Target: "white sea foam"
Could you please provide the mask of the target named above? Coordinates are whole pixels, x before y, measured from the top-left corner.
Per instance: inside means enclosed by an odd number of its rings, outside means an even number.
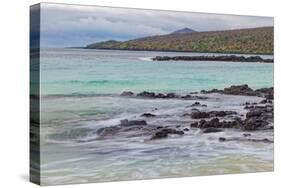
[[[154,57],[140,57],[137,59],[144,61],[153,61],[152,58]]]

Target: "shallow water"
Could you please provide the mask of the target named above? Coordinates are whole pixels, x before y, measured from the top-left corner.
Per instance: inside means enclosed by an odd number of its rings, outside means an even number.
[[[119,94],[127,89],[136,92],[140,92],[146,90],[152,91],[167,92],[172,91],[176,92],[199,91],[203,89],[211,89],[215,88],[220,89],[236,84],[243,84],[247,83],[251,88],[258,88],[272,86],[273,80],[273,64],[258,63],[206,62],[167,61],[159,62],[148,61],[149,58],[159,55],[168,55],[172,56],[181,55],[203,55],[199,53],[150,52],[122,51],[98,50],[64,49],[58,49],[54,50],[41,50],[41,91],[44,95],[55,94],[60,94],[64,95],[69,94]],[[265,58],[272,58],[272,56],[265,56]],[[202,54],[205,55],[214,55],[212,54]]]
[[[146,135],[131,137],[125,133],[100,140],[95,132],[98,128],[117,125],[121,119],[144,119],[150,124],[165,126],[174,126],[181,125],[188,128],[193,120],[188,117],[183,118],[182,114],[191,112],[193,100],[165,99],[147,99],[122,97],[118,95],[123,91],[128,90],[136,92],[147,90],[152,91],[186,93],[203,89],[221,88],[234,84],[241,84],[248,83],[252,88],[268,87],[273,85],[273,64],[214,62],[155,62],[149,61],[149,57],[163,54],[168,55],[177,55],[177,53],[87,50],[63,49],[57,50],[42,50],[41,59],[41,113],[41,156],[42,184],[53,184],[78,183],[172,177],[254,172],[273,170],[273,144],[267,143],[257,143],[245,141],[219,142],[217,138],[222,137],[230,138],[243,137],[243,132],[233,129],[229,129],[219,133],[203,134],[200,130],[192,128],[182,136],[170,136],[166,139],[149,141],[150,136]],[[259,102],[263,98],[240,96],[228,96],[216,94],[209,94],[207,100],[196,100],[202,104],[206,104],[209,108],[197,107],[201,110],[233,110],[242,115],[246,113],[242,106],[246,102]],[[251,132],[251,138],[260,139],[267,138],[273,141],[273,131],[268,131]],[[156,118],[143,118],[139,116],[145,112],[150,112],[156,114]]]

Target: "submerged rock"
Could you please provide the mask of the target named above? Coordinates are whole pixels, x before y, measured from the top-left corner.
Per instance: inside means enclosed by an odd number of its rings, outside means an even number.
[[[183,99],[191,99],[192,97],[192,96],[188,94],[180,97]]]
[[[224,88],[223,92],[224,94],[239,95],[244,95],[255,96],[256,94],[253,89],[249,88],[250,87],[246,84],[242,85],[235,85],[231,86],[228,88]]]
[[[197,101],[191,105],[191,107],[200,106],[207,106],[205,105],[201,105],[199,101],[198,103]]]
[[[193,127],[198,128],[199,123],[198,122],[194,122],[190,124],[190,127]],[[204,121],[205,121],[205,120],[204,119]]]
[[[147,125],[146,121],[144,120],[130,120],[130,121],[127,119],[123,119],[125,120],[120,120],[120,124],[121,126],[125,126],[140,125]]]
[[[188,95],[190,94],[183,95],[179,95],[175,93],[168,93],[166,94],[162,93],[158,93],[152,92],[144,91],[137,94],[136,93],[136,97],[148,98],[155,99],[159,98],[160,99],[176,99],[193,100],[197,100],[195,99],[201,100],[205,100],[209,98],[206,96]],[[134,96],[134,93],[130,91],[123,91],[125,92],[121,93],[121,96]]]
[[[229,115],[237,114],[237,112],[233,111],[212,111],[208,113],[211,115],[209,116],[214,117],[214,116],[217,117],[223,117]]]
[[[186,116],[190,116],[192,114],[188,113],[185,113],[181,116],[185,117]]]
[[[268,130],[273,129],[273,108],[272,99],[263,98],[260,102],[254,103],[250,100],[244,104],[245,106],[236,107],[247,109],[240,112],[244,114],[239,114],[235,111],[221,110],[205,111],[209,108],[200,108],[205,106],[201,100],[209,98],[203,95],[199,96],[189,95],[178,95],[174,93],[160,93],[148,92],[146,91],[136,94],[130,91],[124,91],[120,96],[134,96],[152,99],[182,99],[182,106],[188,105],[188,113],[182,113],[182,111],[177,111],[176,118],[174,119],[174,114],[166,117],[171,117],[171,119],[167,119],[167,122],[171,122],[172,126],[162,126],[151,124],[147,124],[146,119],[156,117],[157,121],[150,121],[153,122],[159,122],[163,119],[158,120],[153,111],[143,113],[139,116],[143,118],[136,120],[123,119],[116,126],[106,127],[98,129],[96,133],[100,136],[101,139],[106,138],[112,138],[112,136],[122,136],[127,138],[139,136],[144,136],[149,138],[152,140],[166,138],[171,134],[182,135],[188,131],[192,134],[193,132],[184,125],[186,121],[190,121],[190,117],[194,121],[190,125],[191,128],[199,128],[201,133],[207,134],[208,133],[215,133],[224,131],[226,128],[239,129],[241,130],[239,141],[265,142],[269,143],[273,141],[267,140],[251,139],[251,134],[241,132],[243,131],[247,132],[260,130]],[[209,91],[202,91],[202,93],[216,92],[222,94],[259,96],[273,95],[273,88],[264,88],[256,90],[251,89],[248,85],[240,85],[236,86],[232,86],[221,90],[214,89]],[[218,141],[230,141],[238,138],[227,138],[221,137]],[[189,102],[183,100],[195,100]],[[175,126],[178,124],[183,124],[182,126]],[[221,95],[214,95],[217,98]],[[169,102],[168,100],[161,102]],[[241,103],[237,102],[237,106]]]
[[[265,100],[260,101],[260,104],[266,104],[267,103],[267,99],[263,99]]]
[[[239,128],[240,126],[240,121],[239,119],[231,121],[221,121],[217,118],[214,118],[209,121],[207,121],[203,119],[198,122],[195,122],[190,125],[192,127],[203,129],[210,128]]]
[[[237,138],[229,138],[227,139],[223,137],[221,137],[218,139],[220,142],[231,141],[240,141],[255,142],[269,143],[273,143],[274,142],[266,138],[262,139],[253,139]]]
[[[122,127],[116,126],[112,126],[108,127],[104,127],[97,130],[97,134],[100,136],[107,136],[116,134],[121,128]]]
[[[223,90],[213,89],[208,91],[206,90],[201,90],[201,93],[205,94],[212,93],[223,93]]]
[[[266,138],[263,139],[248,139],[248,141],[257,142],[269,143],[273,143],[274,142]]]
[[[254,91],[256,92],[258,96],[263,97],[264,97],[269,100],[273,100],[274,98],[274,91],[273,87],[269,87],[271,88],[261,88]]]
[[[133,92],[129,91],[125,91],[121,93],[121,96],[133,96],[135,94]]]
[[[179,98],[180,96],[174,93],[169,93],[165,94],[161,93],[157,93],[144,91],[142,92],[137,94],[138,97],[151,98]]]
[[[220,136],[219,141],[222,142],[226,141],[226,138],[222,137],[221,138]]]
[[[248,84],[245,84],[241,85],[233,85],[222,90],[216,89],[208,90],[201,90],[201,93],[205,94],[212,93],[228,94],[233,95],[239,95],[252,96],[256,96],[263,97],[267,99],[272,100],[274,95],[274,91],[273,87],[267,88],[263,88],[255,90],[254,90],[247,85]]]
[[[197,102],[197,101],[190,106],[196,106],[200,105],[200,102]]]
[[[242,126],[242,130],[247,131],[252,131],[257,130],[261,127],[266,127],[264,126],[268,125],[268,122],[265,121],[260,119],[254,118],[249,118],[245,120]]]
[[[273,124],[273,107],[272,105],[268,105],[262,106],[258,105],[254,106],[254,105],[246,108],[250,110],[246,113],[246,117],[243,121],[240,117],[236,116],[234,120],[228,121],[220,121],[217,117],[222,117],[229,115],[237,114],[236,112],[232,111],[218,111],[202,112],[196,111],[191,114],[191,118],[196,119],[202,119],[198,122],[193,123],[189,126],[202,129],[209,128],[235,128],[240,129],[244,131],[248,131],[263,130],[273,129],[273,125],[269,127],[271,121]],[[216,117],[208,121],[204,120],[206,118],[210,118],[212,117]]]
[[[273,121],[273,106],[267,105],[265,106],[253,106],[250,110],[246,115],[246,118],[243,123],[242,129],[247,131],[251,131],[263,129],[267,129],[267,125],[269,125],[269,121]]]
[[[142,92],[137,94],[138,97],[152,98],[156,97],[155,96],[155,93],[154,92],[150,92],[144,91]]]
[[[263,111],[262,109],[255,109],[250,111],[246,114],[246,118],[256,117],[260,117]]]
[[[207,128],[203,130],[203,133],[211,133],[222,132],[223,130],[222,129],[214,128]]]
[[[205,96],[192,96],[192,99],[203,100],[209,99],[209,97]]]
[[[178,98],[179,96],[174,93],[168,93],[166,96],[166,98]]]
[[[195,111],[197,112],[192,112],[191,117],[193,119],[194,119],[209,118],[210,116],[210,114],[206,112]]]
[[[249,133],[244,133],[243,135],[244,137],[248,137],[252,135]]]
[[[229,115],[237,114],[237,112],[231,111],[215,111],[205,112],[195,111],[197,112],[192,112],[191,117],[191,118],[196,119],[206,118],[215,117],[223,117]]]
[[[160,131],[158,132],[156,132],[151,138],[151,140],[159,139],[168,137],[168,133]]]
[[[166,95],[162,93],[159,93],[155,95],[155,98],[166,98]]]
[[[157,115],[150,113],[144,113],[140,116],[145,117],[155,117]]]
[[[183,135],[184,133],[185,132],[180,130],[169,128],[164,128],[160,130],[155,133],[151,138],[151,140],[159,139],[168,137],[168,134],[172,134]]]
[[[190,125],[192,127],[203,129],[210,128],[235,128],[240,129],[244,131],[248,131],[261,130],[261,128],[265,128],[269,123],[267,121],[259,119],[253,118],[248,118],[244,120],[238,119],[231,121],[219,121],[219,119],[218,118],[214,118],[209,121],[203,120],[203,119],[198,122],[195,122]],[[270,129],[269,127],[266,129]]]
[[[220,123],[218,118],[214,118],[209,121],[200,121],[199,124],[199,128],[217,128],[221,127],[221,123]]]

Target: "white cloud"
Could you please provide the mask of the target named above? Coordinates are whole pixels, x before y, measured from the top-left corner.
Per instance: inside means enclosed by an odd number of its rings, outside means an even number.
[[[55,47],[68,46],[80,46],[88,44],[92,42],[111,39],[120,40],[126,40],[145,36],[166,34],[184,27],[188,27],[198,31],[206,31],[256,27],[273,25],[273,18],[267,17],[244,16],[213,14],[184,12],[148,10],[91,6],[55,4],[43,3],[41,6],[41,20],[42,42],[43,46],[51,46]]]

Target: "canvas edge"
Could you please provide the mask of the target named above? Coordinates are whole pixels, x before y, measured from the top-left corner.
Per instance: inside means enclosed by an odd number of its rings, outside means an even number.
[[[40,7],[40,2],[39,4],[31,5],[30,8],[30,30],[29,39],[30,45],[29,43],[30,49],[30,76],[29,80],[30,88],[30,96],[29,94],[30,107],[29,112],[30,110],[30,125],[29,150],[30,154],[29,156],[30,162],[29,166],[30,166],[29,172],[30,174],[29,178],[30,182],[40,185],[41,183],[41,174],[40,170],[41,170],[40,166],[41,162],[40,151],[40,16],[41,12]]]

